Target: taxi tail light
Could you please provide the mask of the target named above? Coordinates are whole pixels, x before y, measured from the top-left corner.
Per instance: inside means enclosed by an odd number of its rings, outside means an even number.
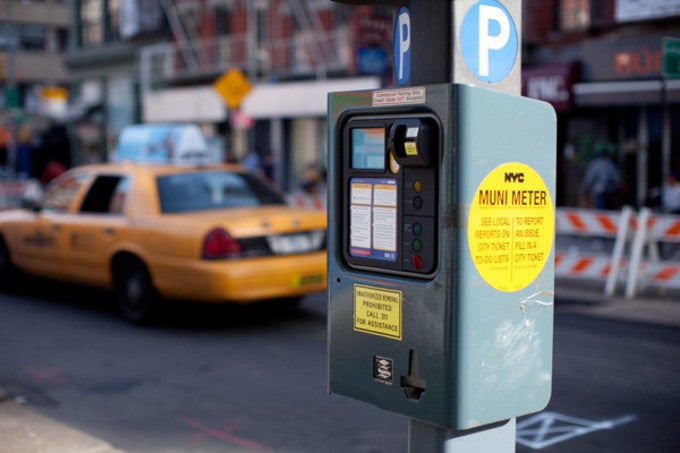
[[[242,247],[238,240],[234,239],[225,229],[217,228],[210,231],[206,236],[203,245],[203,250],[202,255],[203,259],[213,259],[238,258],[242,256]]]

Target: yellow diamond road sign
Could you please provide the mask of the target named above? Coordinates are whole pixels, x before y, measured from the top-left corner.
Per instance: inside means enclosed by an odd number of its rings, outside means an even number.
[[[231,109],[238,109],[245,96],[250,92],[251,87],[245,75],[239,70],[235,69],[231,69],[221,76],[214,84],[214,88],[222,97],[227,105]]]

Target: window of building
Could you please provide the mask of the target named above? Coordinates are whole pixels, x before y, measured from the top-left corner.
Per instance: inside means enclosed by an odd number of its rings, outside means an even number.
[[[45,26],[34,24],[23,24],[18,28],[19,36],[19,49],[27,51],[44,51],[46,47],[45,33]]]
[[[0,51],[7,51],[10,49],[17,47],[18,40],[15,31],[16,27],[11,24],[7,23],[0,23]]]
[[[36,24],[18,24],[0,23],[0,51],[6,51],[13,48],[14,49],[24,51],[44,51],[46,47],[46,31],[44,26]]]
[[[121,4],[121,0],[108,0],[107,4],[108,12],[108,35],[107,41],[118,41],[120,38],[120,22]]]
[[[228,9],[220,5],[221,6],[214,8],[215,29],[218,36],[228,35],[231,31],[230,22],[230,13]]]
[[[591,23],[590,4],[590,0],[561,0],[559,13],[560,29],[563,31],[576,31],[588,29]]]
[[[57,28],[55,31],[55,37],[53,46],[53,50],[58,53],[61,53],[66,51],[68,47],[68,43],[69,31],[67,28]]]
[[[103,20],[104,6],[104,0],[82,0],[80,12],[81,28],[81,38],[83,46],[88,46],[99,45],[103,43],[104,35],[104,24]]]

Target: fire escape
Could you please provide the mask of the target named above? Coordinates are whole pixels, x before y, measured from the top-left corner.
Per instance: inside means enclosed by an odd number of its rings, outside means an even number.
[[[319,15],[320,7],[333,8],[330,0],[288,0],[284,2],[273,0],[160,0],[172,32],[173,42],[164,42],[143,47],[140,59],[140,84],[143,92],[179,86],[210,83],[225,71],[235,68],[242,70],[251,81],[273,81],[296,77],[324,78],[333,65],[347,66],[348,62],[341,60],[342,30],[325,30]],[[206,25],[206,18],[225,17],[230,18],[232,14],[238,14],[238,25],[228,33],[211,32]],[[270,18],[271,8],[277,8],[282,16],[287,16],[295,33],[283,33]]]

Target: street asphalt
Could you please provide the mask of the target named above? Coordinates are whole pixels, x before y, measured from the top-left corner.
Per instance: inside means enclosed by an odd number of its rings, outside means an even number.
[[[0,387],[0,453],[32,452],[37,453],[49,452],[88,453],[105,453],[122,452],[104,441],[25,408],[20,400],[12,400]],[[556,286],[556,311],[562,313],[568,312],[606,318],[676,327],[680,327],[680,292],[646,293],[631,300],[619,296],[605,297],[600,285],[591,285],[570,281],[557,281]]]

